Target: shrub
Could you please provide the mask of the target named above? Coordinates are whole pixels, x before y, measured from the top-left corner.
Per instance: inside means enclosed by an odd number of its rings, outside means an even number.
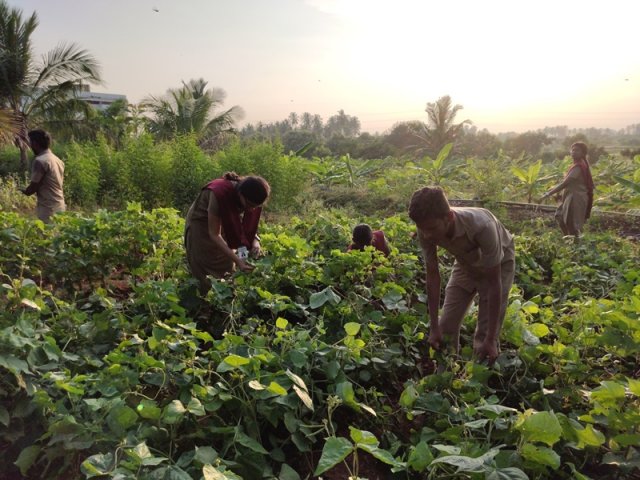
[[[95,205],[97,201],[98,192],[100,187],[100,164],[99,157],[93,145],[89,144],[85,144],[71,143],[66,150],[66,155],[63,159],[65,164],[64,187],[65,201],[70,204],[79,205],[85,207],[91,207]]]
[[[170,186],[173,181],[171,173],[171,162],[170,149],[164,144],[155,144],[152,135],[143,135],[126,143],[124,150],[119,154],[124,156],[124,160],[117,160],[119,165],[127,164],[129,171],[130,192],[127,201],[139,201],[146,208],[170,206],[171,199]]]
[[[268,204],[275,210],[291,208],[297,205],[298,197],[308,180],[308,174],[304,164],[305,160],[297,156],[283,155],[282,144],[274,144],[267,142],[257,142],[244,145],[236,141],[224,150],[217,153],[214,157],[218,177],[227,171],[234,171],[242,176],[252,174],[264,177],[271,184],[272,194]]]
[[[169,181],[173,200],[173,206],[184,213],[194,200],[201,188],[210,180],[215,177],[215,173],[212,160],[197,145],[194,136],[187,135],[176,139],[170,145],[170,153],[171,161]]]
[[[20,190],[22,184],[26,185],[28,182],[28,177],[25,175],[21,181],[19,176],[16,174],[14,175],[10,175],[4,178],[0,177],[0,210],[7,211],[15,211],[23,213],[35,210],[35,196],[25,196]]]

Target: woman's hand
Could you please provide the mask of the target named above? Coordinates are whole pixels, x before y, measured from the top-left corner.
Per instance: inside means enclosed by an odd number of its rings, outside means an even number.
[[[241,259],[239,259],[239,260],[236,265],[237,265],[238,269],[243,272],[248,273],[254,270],[255,266],[250,264],[247,262]]]
[[[261,248],[260,242],[256,239],[254,239],[252,243],[250,251],[250,255],[254,258],[256,258],[262,253]]]

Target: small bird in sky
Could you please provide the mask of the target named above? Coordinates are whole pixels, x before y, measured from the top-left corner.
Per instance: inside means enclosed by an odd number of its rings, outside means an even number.
[[[153,11],[158,13],[159,11],[159,9],[158,8],[154,6],[153,8],[152,6],[152,9]]]

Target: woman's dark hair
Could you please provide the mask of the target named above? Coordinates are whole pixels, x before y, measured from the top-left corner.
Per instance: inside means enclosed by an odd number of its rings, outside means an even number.
[[[270,186],[266,180],[259,176],[246,176],[242,177],[234,172],[226,172],[223,176],[224,179],[232,181],[238,182],[238,192],[242,194],[245,198],[255,205],[261,205],[266,201],[270,194]]]
[[[373,238],[373,233],[371,227],[367,224],[360,224],[353,228],[352,239],[353,242],[356,246],[361,247],[371,245]]]
[[[35,143],[39,146],[44,149],[49,149],[51,141],[51,138],[48,132],[40,129],[36,129],[28,132],[28,137],[31,143]]]

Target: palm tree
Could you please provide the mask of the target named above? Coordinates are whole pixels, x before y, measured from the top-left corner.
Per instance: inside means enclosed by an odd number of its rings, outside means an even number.
[[[0,0],[0,106],[11,110],[18,119],[20,125],[19,132],[13,139],[21,150],[21,164],[24,169],[27,164],[27,146],[24,140],[30,125],[30,118],[68,101],[81,83],[101,83],[99,65],[92,55],[75,44],[60,44],[43,56],[40,62],[35,62],[31,36],[39,24],[36,12],[24,20],[20,9],[9,7],[5,0]]]
[[[213,114],[213,110],[222,104],[226,94],[222,89],[206,89],[207,83],[203,78],[196,80],[191,80],[187,83],[183,82],[183,87],[176,89],[169,89],[165,97],[160,98],[152,96],[143,102],[144,107],[150,110],[153,116],[148,123],[148,130],[161,140],[168,140],[182,134],[195,134],[200,144],[211,144],[218,136],[234,132],[234,123],[242,115],[242,111],[237,105],[220,113]]]
[[[425,110],[428,115],[428,123],[423,125],[422,132],[418,136],[424,145],[419,149],[432,156],[436,155],[439,152],[449,143],[454,143],[456,138],[462,131],[465,124],[473,123],[468,119],[456,124],[454,123],[457,112],[463,108],[460,104],[452,105],[452,101],[450,96],[447,95],[439,98],[435,103],[428,103]]]
[[[4,108],[0,108],[0,145],[14,142],[16,137],[20,134],[20,123],[11,110]]]

